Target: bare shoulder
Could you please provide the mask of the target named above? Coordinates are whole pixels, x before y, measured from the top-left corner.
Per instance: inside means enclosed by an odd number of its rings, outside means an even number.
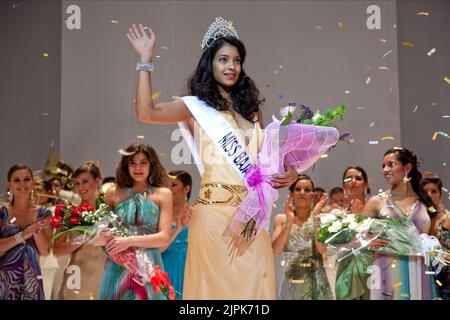
[[[382,208],[384,203],[384,200],[378,196],[372,196],[367,202],[364,209],[364,214],[372,216],[379,212]]]
[[[277,214],[274,219],[274,224],[276,225],[280,225],[285,223],[286,221],[286,215],[284,214]]]
[[[166,197],[167,196],[172,197],[172,193],[171,190],[165,187],[159,187],[154,190],[155,195]]]
[[[115,184],[110,186],[105,194],[104,199],[106,204],[110,206],[114,207],[120,202],[127,196],[125,190],[124,190],[117,185]]]

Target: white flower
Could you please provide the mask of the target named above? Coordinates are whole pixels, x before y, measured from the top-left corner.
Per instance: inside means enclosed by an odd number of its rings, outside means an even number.
[[[373,219],[371,218],[366,218],[359,224],[355,230],[360,233],[367,231],[370,227],[373,221]]]
[[[356,230],[358,227],[359,226],[358,223],[357,223],[354,221],[353,221],[349,224],[348,228],[351,230]]]
[[[322,225],[324,225],[332,222],[336,220],[336,216],[332,214],[327,213],[320,215],[320,221]]]
[[[350,223],[355,222],[355,215],[353,214],[346,214],[343,219],[342,222],[344,224],[352,224]]]
[[[321,118],[321,115],[319,111],[316,111],[316,112],[312,118],[313,121],[317,120],[320,116]]]
[[[336,220],[338,221],[334,221],[330,227],[328,229],[329,232],[334,233],[335,233],[341,230],[343,226],[343,225],[340,221]]]

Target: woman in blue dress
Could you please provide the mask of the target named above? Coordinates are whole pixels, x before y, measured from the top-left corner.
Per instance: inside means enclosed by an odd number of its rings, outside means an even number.
[[[173,195],[173,204],[172,227],[170,245],[161,248],[162,256],[164,263],[165,269],[168,273],[169,278],[175,290],[175,296],[178,301],[182,299],[184,275],[188,241],[188,226],[193,210],[188,201],[190,198],[192,186],[192,178],[189,173],[183,170],[169,171],[169,187]]]
[[[0,300],[45,300],[42,277],[39,262],[39,255],[47,256],[49,252],[49,240],[51,236],[51,229],[49,225],[50,211],[44,207],[37,207],[32,200],[32,193],[34,186],[33,174],[28,166],[17,164],[10,168],[7,175],[8,186],[10,197],[10,204],[0,208]]]
[[[106,250],[109,255],[117,254],[131,247],[143,248],[154,265],[159,265],[161,270],[165,271],[159,248],[167,245],[170,238],[170,226],[172,219],[172,194],[170,190],[164,187],[166,179],[166,173],[160,162],[155,150],[147,144],[132,144],[125,150],[116,170],[117,185],[109,188],[105,196],[105,203],[111,207],[122,222],[132,231],[133,235],[126,237],[115,235],[106,238]],[[99,296],[101,300],[155,300],[164,298],[161,292],[156,295],[149,283],[144,285],[140,284],[134,279],[134,275],[124,267],[117,264],[108,258],[102,278]]]

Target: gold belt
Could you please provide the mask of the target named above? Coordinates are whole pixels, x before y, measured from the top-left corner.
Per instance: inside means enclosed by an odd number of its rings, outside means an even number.
[[[246,195],[247,189],[244,185],[232,185],[221,183],[208,183],[200,186],[199,199],[198,197],[197,203],[207,205],[215,204],[216,205],[238,206],[242,201],[243,197]]]

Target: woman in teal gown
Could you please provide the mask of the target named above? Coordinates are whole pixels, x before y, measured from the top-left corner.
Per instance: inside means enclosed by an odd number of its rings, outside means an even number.
[[[167,245],[170,238],[170,227],[172,212],[172,195],[170,190],[161,186],[165,185],[166,174],[153,148],[145,144],[132,144],[125,151],[117,168],[116,175],[117,185],[108,189],[104,201],[112,208],[119,218],[128,228],[132,235],[125,237],[115,235],[111,236],[105,234],[106,250],[109,255],[117,254],[131,247],[135,247],[144,251],[155,267],[157,264],[163,272],[164,267],[159,248]],[[99,298],[103,300],[155,300],[164,299],[164,295],[160,292],[156,294],[149,283],[143,285],[138,282],[129,270],[108,258],[103,275],[99,294]]]
[[[165,269],[168,274],[170,280],[174,287],[177,301],[182,299],[184,275],[188,241],[188,226],[193,209],[188,202],[191,194],[192,182],[192,178],[189,173],[183,170],[169,171],[169,187],[173,195],[173,212],[172,227],[170,245],[165,247],[161,248],[162,256],[164,263]]]

